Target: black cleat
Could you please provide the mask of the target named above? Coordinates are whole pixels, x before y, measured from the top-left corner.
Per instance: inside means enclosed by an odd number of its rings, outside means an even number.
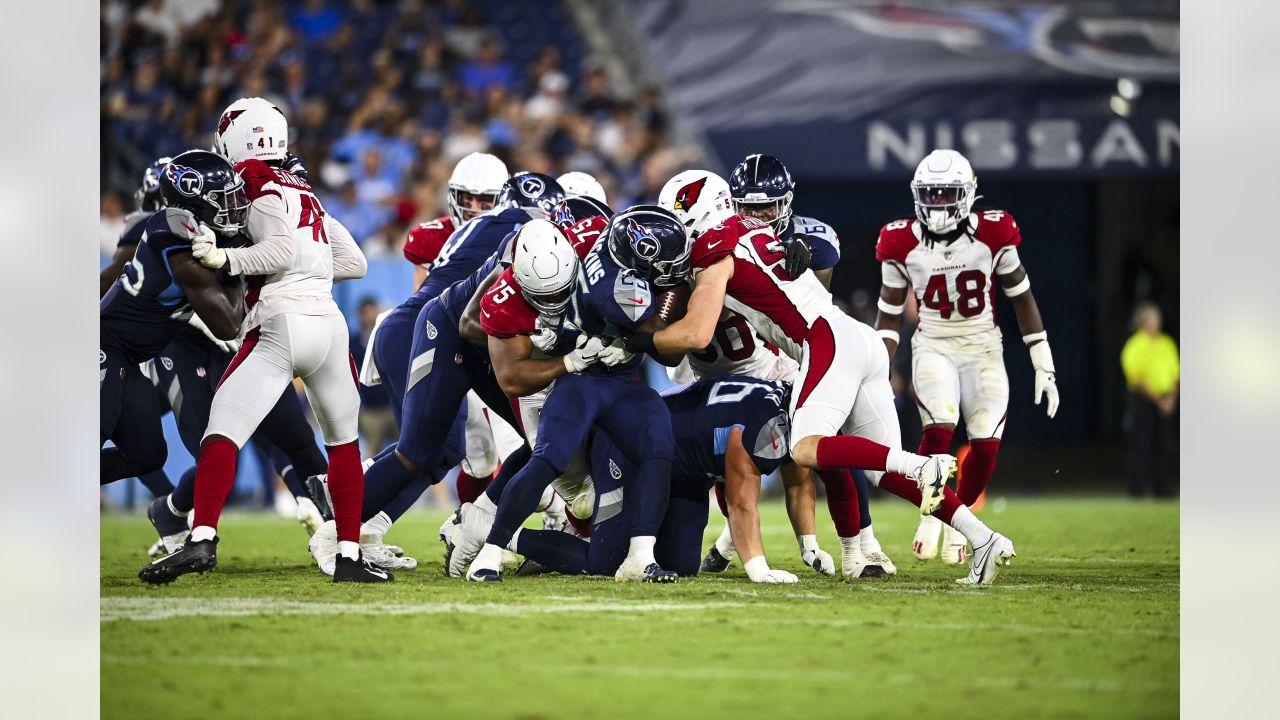
[[[378,583],[394,581],[394,577],[391,573],[375,566],[364,559],[362,554],[358,559],[351,559],[339,554],[336,559],[336,563],[333,578],[334,583],[346,582],[363,583]]]
[[[202,573],[213,570],[217,563],[216,556],[217,536],[211,540],[201,541],[187,541],[182,548],[173,553],[151,563],[140,570],[138,574],[139,579],[150,584],[166,584],[183,575],[195,572]]]
[[[310,498],[325,521],[335,520],[327,484],[327,476],[315,475],[306,477],[304,485]]]
[[[550,573],[554,571],[529,558],[525,558],[515,571],[516,576],[531,576]]]
[[[861,572],[860,577],[865,578],[882,578],[889,577],[889,575],[881,565],[865,565]]]
[[[700,568],[700,572],[711,573],[720,573],[725,571],[729,565],[731,561],[723,556],[714,545],[709,550],[703,559]]]
[[[640,581],[647,583],[674,583],[678,581],[679,576],[676,572],[667,570],[663,568],[657,563],[650,563],[644,570],[642,580]]]

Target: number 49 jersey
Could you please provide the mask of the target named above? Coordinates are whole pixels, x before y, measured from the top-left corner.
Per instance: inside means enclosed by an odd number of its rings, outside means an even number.
[[[1016,248],[1021,242],[1020,231],[1011,214],[1001,210],[988,210],[970,215],[966,231],[950,244],[925,238],[920,223],[914,219],[901,219],[885,225],[880,234],[876,249],[876,257],[882,264],[882,283],[889,288],[912,288],[919,303],[919,333],[928,338],[953,338],[979,336],[1000,337],[994,314],[994,296],[997,275],[1009,273],[1021,265]]]

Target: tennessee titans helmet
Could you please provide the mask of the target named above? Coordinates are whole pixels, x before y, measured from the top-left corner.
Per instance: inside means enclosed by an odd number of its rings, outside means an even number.
[[[155,212],[164,206],[160,185],[160,177],[166,165],[171,161],[171,157],[161,157],[147,167],[144,173],[141,185],[134,193],[135,203],[138,209],[147,212]]]
[[[568,218],[557,224],[566,229],[588,218],[595,217],[604,217],[610,220],[614,214],[613,210],[606,204],[590,196],[571,196],[564,202],[568,212]]]
[[[564,203],[566,195],[563,189],[554,178],[543,174],[525,171],[514,174],[504,183],[495,200],[495,208],[523,208],[532,211],[557,224],[569,217],[569,212]]]
[[[636,273],[658,288],[673,287],[685,279],[690,271],[692,244],[683,226],[673,213],[655,205],[637,205],[612,217],[608,233],[608,251],[615,263]]]
[[[788,226],[792,213],[791,207],[795,185],[787,168],[775,156],[753,153],[736,166],[729,179],[730,191],[735,212],[741,215],[753,217],[772,225],[775,233],[781,236]]]
[[[159,178],[160,191],[166,206],[187,209],[199,220],[222,235],[234,236],[243,228],[249,205],[243,180],[226,159],[215,153],[203,150],[190,150],[175,157],[165,167]]]

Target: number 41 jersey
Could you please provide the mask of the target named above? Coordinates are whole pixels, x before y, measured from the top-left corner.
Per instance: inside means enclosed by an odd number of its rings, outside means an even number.
[[[1020,265],[1016,248],[1021,242],[1020,230],[1010,214],[999,209],[970,214],[965,232],[949,243],[924,238],[923,228],[916,219],[902,219],[884,225],[876,247],[876,257],[882,264],[882,282],[886,287],[897,288],[911,287],[919,303],[919,333],[928,338],[948,338],[999,339],[1000,333],[995,324],[994,303],[997,275],[1009,273]]]

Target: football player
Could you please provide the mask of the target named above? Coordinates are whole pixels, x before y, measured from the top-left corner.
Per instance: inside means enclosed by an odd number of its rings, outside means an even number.
[[[708,491],[714,478],[725,481],[735,543],[747,559],[743,566],[752,582],[796,583],[795,574],[769,567],[761,540],[757,504],[761,477],[788,462],[787,384],[738,375],[703,380],[662,393],[676,436],[675,460],[672,467],[670,496],[655,547],[657,562],[685,577],[698,574],[701,542],[708,515]],[[565,533],[524,529],[518,531],[511,541],[517,552],[547,568],[566,574],[614,575],[626,552],[634,504],[631,495],[638,470],[607,434],[598,430],[591,441],[592,471],[598,481],[590,544]]]
[[[639,467],[635,488],[635,513],[628,553],[615,574],[616,579],[655,582],[673,582],[678,575],[656,563],[653,546],[666,508],[674,440],[668,411],[655,391],[649,387],[638,371],[642,358],[625,354],[620,342],[609,343],[613,360],[562,375],[550,392],[539,417],[538,439],[531,458],[503,490],[488,538],[466,573],[469,581],[500,581],[502,550],[509,547],[511,537],[532,511],[545,488],[562,474],[594,425],[605,429]],[[655,325],[654,289],[665,290],[685,281],[690,255],[689,238],[674,215],[658,207],[640,205],[612,217],[607,236],[587,253],[565,323],[585,333],[578,340],[578,350],[566,356],[566,365],[580,357],[593,358],[603,353],[600,337],[613,339]],[[504,386],[517,392],[539,389],[519,387],[504,380]]]
[[[568,197],[585,197],[606,205],[608,202],[604,188],[595,177],[585,172],[571,171],[561,175],[556,179]]]
[[[1021,242],[1020,229],[1010,213],[997,209],[974,211],[977,181],[969,162],[955,150],[935,150],[920,162],[911,183],[916,217],[891,221],[881,230],[875,253],[883,271],[876,328],[892,358],[898,347],[900,322],[908,290],[913,290],[919,306],[919,325],[912,338],[912,379],[924,427],[920,454],[948,452],[958,419],[963,415],[969,439],[969,452],[960,469],[957,494],[965,506],[972,505],[985,489],[994,469],[1006,417],[1009,387],[1003,360],[1001,332],[995,322],[994,301],[997,284],[1011,302],[1035,372],[1035,403],[1045,400],[1048,417],[1054,417],[1059,401],[1053,360],[1042,319],[1016,248]],[[918,558],[930,559],[938,553],[940,522],[925,516],[919,525],[912,548]],[[956,565],[966,560],[966,538],[947,527],[942,551],[943,561]]]
[[[363,485],[357,430],[359,399],[348,344],[348,326],[332,296],[333,281],[363,277],[367,268],[363,254],[344,226],[326,213],[306,180],[283,168],[287,159],[288,125],[282,110],[262,98],[241,98],[223,111],[213,142],[219,153],[236,164],[249,203],[244,225],[252,246],[222,249],[207,232],[194,242],[192,255],[206,267],[249,278],[244,342],[215,393],[196,471],[193,531],[182,549],[143,568],[138,576],[148,583],[165,583],[190,572],[204,572],[216,566],[217,522],[234,481],[238,452],[296,376],[303,380],[329,454],[328,476],[340,547],[334,582],[387,582],[392,576],[360,559],[359,522]]]
[[[695,287],[685,317],[654,334],[634,334],[626,340],[627,351],[687,352],[707,346],[724,305],[746,317],[760,334],[800,363],[801,369],[791,401],[791,454],[796,463],[811,469],[845,468],[871,471],[870,481],[917,504],[924,515],[942,510],[979,549],[966,583],[988,583],[1015,552],[1010,540],[990,530],[965,507],[958,506],[946,484],[956,473],[955,459],[948,455],[923,456],[903,451],[889,379],[888,358],[876,351],[880,344],[874,331],[840,311],[811,270],[793,278],[785,269],[786,255],[774,245],[776,238],[769,225],[733,213],[727,182],[713,173],[695,170],[677,174],[660,192],[660,204],[676,213],[694,240]],[[859,544],[853,542],[843,564],[846,577],[860,577],[866,562]]]
[[[133,259],[135,251],[145,227],[145,222],[164,206],[160,183],[160,178],[165,166],[171,161],[171,157],[161,157],[145,169],[141,184],[134,194],[136,209],[124,218],[124,228],[120,234],[115,252],[108,264],[100,272],[100,298],[105,295],[124,270],[125,265]]]

